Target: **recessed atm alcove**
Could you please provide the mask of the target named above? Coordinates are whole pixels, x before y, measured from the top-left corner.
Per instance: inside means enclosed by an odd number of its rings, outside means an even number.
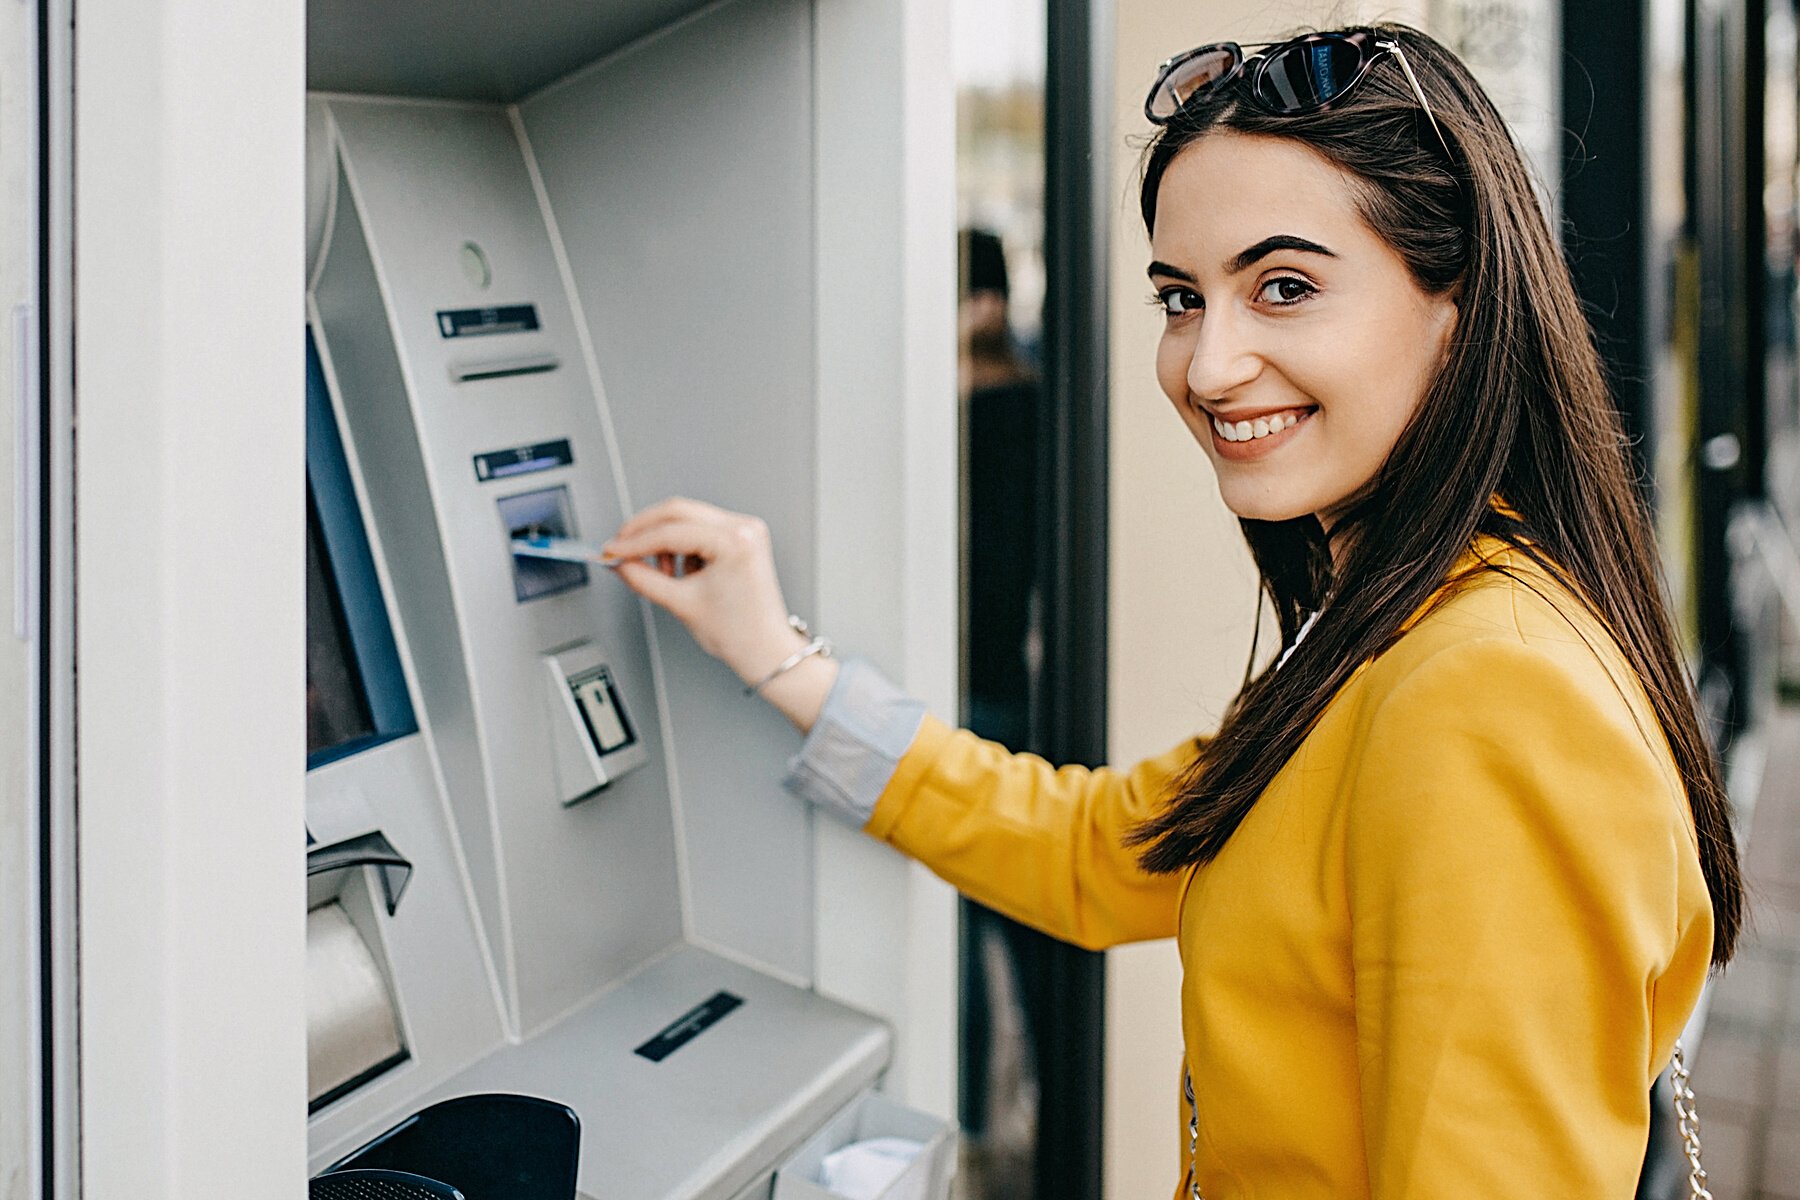
[[[308,777],[309,834],[321,848],[376,837],[412,868],[403,900],[324,915],[314,986],[327,1000],[340,977],[363,978],[364,1026],[384,1031],[363,1074],[344,1036],[309,1127],[313,1171],[323,1171],[424,1106],[466,1094],[518,1092],[569,1106],[581,1121],[581,1194],[635,1200],[769,1196],[781,1165],[834,1130],[873,1131],[893,1105],[868,1099],[894,1053],[890,1026],[816,992],[815,817],[778,786],[797,741],[776,713],[750,702],[675,624],[651,614],[602,567],[515,558],[511,538],[546,534],[602,540],[640,505],[680,492],[762,515],[775,531],[789,603],[812,612],[822,512],[843,475],[819,446],[821,116],[819,27],[834,0],[602,3],[568,0],[489,6],[431,0],[314,0],[308,15],[308,322],[323,405],[343,466],[331,501],[362,523],[373,581],[357,589],[335,559],[314,572],[352,633],[388,644],[414,723],[316,762]],[[932,1136],[917,1169],[947,1187],[948,1137]]]

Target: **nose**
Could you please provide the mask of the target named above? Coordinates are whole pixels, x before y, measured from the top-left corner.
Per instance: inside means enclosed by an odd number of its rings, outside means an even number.
[[[1230,310],[1221,305],[1218,310],[1208,311],[1199,323],[1187,371],[1187,383],[1193,395],[1201,399],[1223,398],[1253,380],[1260,373],[1263,361],[1240,324],[1234,321]]]

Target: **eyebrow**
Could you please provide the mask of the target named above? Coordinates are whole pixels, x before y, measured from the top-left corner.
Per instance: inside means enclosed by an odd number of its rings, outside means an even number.
[[[1225,265],[1227,273],[1236,275],[1271,253],[1282,250],[1288,250],[1336,257],[1335,251],[1310,240],[1293,235],[1279,234],[1267,237],[1234,255]],[[1160,261],[1153,261],[1147,270],[1150,276],[1164,276],[1191,283],[1196,281],[1194,274]]]
[[[1264,239],[1245,249],[1228,261],[1226,268],[1228,273],[1237,274],[1269,254],[1282,250],[1289,250],[1317,254],[1330,257],[1336,257],[1334,252],[1322,245],[1294,235],[1278,234]]]
[[[1188,283],[1196,282],[1195,277],[1190,273],[1160,261],[1153,261],[1148,265],[1147,274],[1153,277],[1160,276],[1170,277]]]

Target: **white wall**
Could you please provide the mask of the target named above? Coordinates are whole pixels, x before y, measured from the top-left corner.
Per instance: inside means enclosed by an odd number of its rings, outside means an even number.
[[[957,596],[954,111],[948,7],[944,0],[818,0],[816,33],[817,297],[819,503],[815,626],[850,651],[876,661],[942,715],[956,712]],[[910,1104],[949,1118],[956,1100],[956,911],[954,890],[922,868],[823,813],[818,818],[816,979],[820,991],[893,1021],[899,1040],[888,1089]]]
[[[78,705],[81,903],[83,1195],[157,1200],[301,1196],[305,1188],[303,769],[303,0],[220,5],[209,0],[91,0],[76,26],[76,286],[78,453]]]
[[[0,208],[7,216],[0,230],[0,346],[4,352],[5,417],[0,425],[0,529],[6,530],[6,553],[0,561],[0,604],[6,611],[0,626],[0,1200],[25,1200],[36,1195],[38,1087],[37,1008],[38,1004],[37,845],[33,663],[36,643],[13,636],[22,553],[30,554],[30,540],[19,538],[15,462],[20,426],[14,372],[36,355],[36,346],[17,341],[15,315],[21,305],[36,305],[36,225],[29,217],[37,205],[36,142],[36,11],[28,4],[0,5]]]

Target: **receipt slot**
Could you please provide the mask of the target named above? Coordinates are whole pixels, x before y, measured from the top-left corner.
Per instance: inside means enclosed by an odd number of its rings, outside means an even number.
[[[565,806],[581,801],[645,761],[646,754],[632,727],[610,667],[596,645],[584,642],[544,655],[549,693],[549,721],[554,730],[556,774],[561,800]]]

